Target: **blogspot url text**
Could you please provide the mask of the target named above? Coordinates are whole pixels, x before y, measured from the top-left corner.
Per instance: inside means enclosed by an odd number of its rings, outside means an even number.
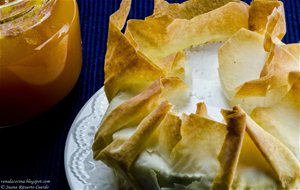
[[[15,190],[13,189],[20,190],[45,190],[50,189],[50,180],[34,180],[30,179],[20,180],[8,179],[4,179],[6,180],[0,180],[0,190]]]

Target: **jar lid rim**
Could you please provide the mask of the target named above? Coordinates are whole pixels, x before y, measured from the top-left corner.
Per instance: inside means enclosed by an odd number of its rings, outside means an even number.
[[[57,0],[17,0],[1,5],[0,6],[0,36],[14,36],[24,31],[33,27],[44,20],[50,15],[49,12]]]

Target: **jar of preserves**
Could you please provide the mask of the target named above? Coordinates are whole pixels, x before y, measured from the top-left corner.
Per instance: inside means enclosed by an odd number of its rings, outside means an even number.
[[[0,0],[0,126],[10,126],[25,121],[50,108],[66,96],[74,86],[80,73],[82,60],[79,15],[76,0]]]

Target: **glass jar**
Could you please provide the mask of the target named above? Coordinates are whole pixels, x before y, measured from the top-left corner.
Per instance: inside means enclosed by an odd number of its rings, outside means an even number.
[[[66,96],[74,86],[80,73],[82,60],[79,15],[76,0],[0,0],[0,126],[10,126],[27,120],[48,109]]]

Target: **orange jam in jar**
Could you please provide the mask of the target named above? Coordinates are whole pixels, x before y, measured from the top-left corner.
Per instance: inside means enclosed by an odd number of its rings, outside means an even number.
[[[74,86],[80,73],[82,60],[79,15],[76,0],[0,0],[0,126],[10,126],[27,120],[46,110],[64,98],[71,90]]]

